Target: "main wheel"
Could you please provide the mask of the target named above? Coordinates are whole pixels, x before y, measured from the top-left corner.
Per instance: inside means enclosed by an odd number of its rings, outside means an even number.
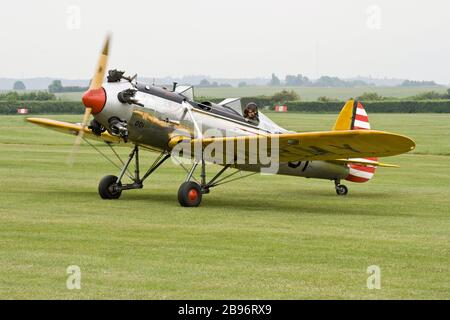
[[[342,195],[347,195],[348,191],[348,188],[344,185],[340,185],[336,186],[336,191],[337,195],[344,196]]]
[[[112,175],[110,175],[102,178],[99,184],[98,189],[99,194],[102,199],[118,199],[121,195],[122,191],[120,189],[121,183],[117,184],[117,177]],[[119,190],[116,188],[119,187]]]
[[[202,198],[202,194],[200,185],[194,182],[190,181],[186,182],[184,182],[180,187],[178,191],[178,200],[181,206],[186,207],[198,207],[201,202]]]

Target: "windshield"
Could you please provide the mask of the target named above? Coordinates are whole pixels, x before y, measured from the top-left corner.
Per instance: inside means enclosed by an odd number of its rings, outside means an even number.
[[[264,130],[271,131],[269,132],[276,133],[285,133],[289,131],[279,126],[269,118],[260,111],[258,112],[259,116],[259,123],[258,127]]]

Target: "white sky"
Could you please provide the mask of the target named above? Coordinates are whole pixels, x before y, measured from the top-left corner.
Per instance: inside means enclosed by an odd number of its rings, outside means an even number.
[[[0,77],[29,77],[46,76],[87,79],[91,76],[105,35],[110,30],[113,34],[110,67],[145,76],[177,76],[193,74],[203,74],[215,77],[269,77],[273,71],[280,76],[301,73],[313,78],[322,75],[332,75],[342,77],[365,76],[406,78],[420,80],[433,80],[443,83],[450,83],[450,0],[392,0],[388,1],[346,0],[246,0],[172,0],[168,1],[108,0],[38,0],[3,0],[0,5]],[[80,8],[80,28],[77,29],[76,12],[70,6]]]

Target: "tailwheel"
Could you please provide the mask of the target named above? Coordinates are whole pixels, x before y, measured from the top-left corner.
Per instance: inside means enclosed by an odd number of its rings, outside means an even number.
[[[117,182],[118,177],[111,175],[109,175],[102,178],[99,184],[98,189],[99,194],[102,199],[118,199],[121,195],[122,191],[121,188],[122,184]]]
[[[178,200],[181,206],[186,207],[196,207],[200,205],[202,198],[202,193],[200,185],[192,181],[189,181],[182,183],[178,191]]]
[[[342,196],[347,195],[348,191],[348,188],[344,185],[339,184],[337,185],[336,186],[336,191],[337,195]]]

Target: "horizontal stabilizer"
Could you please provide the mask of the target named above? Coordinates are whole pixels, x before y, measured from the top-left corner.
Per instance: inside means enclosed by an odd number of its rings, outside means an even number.
[[[328,161],[328,162],[340,164],[354,164],[366,166],[385,167],[396,168],[400,167],[397,165],[387,164],[376,161],[365,159],[359,159],[353,158],[355,159],[340,159],[332,160]]]

